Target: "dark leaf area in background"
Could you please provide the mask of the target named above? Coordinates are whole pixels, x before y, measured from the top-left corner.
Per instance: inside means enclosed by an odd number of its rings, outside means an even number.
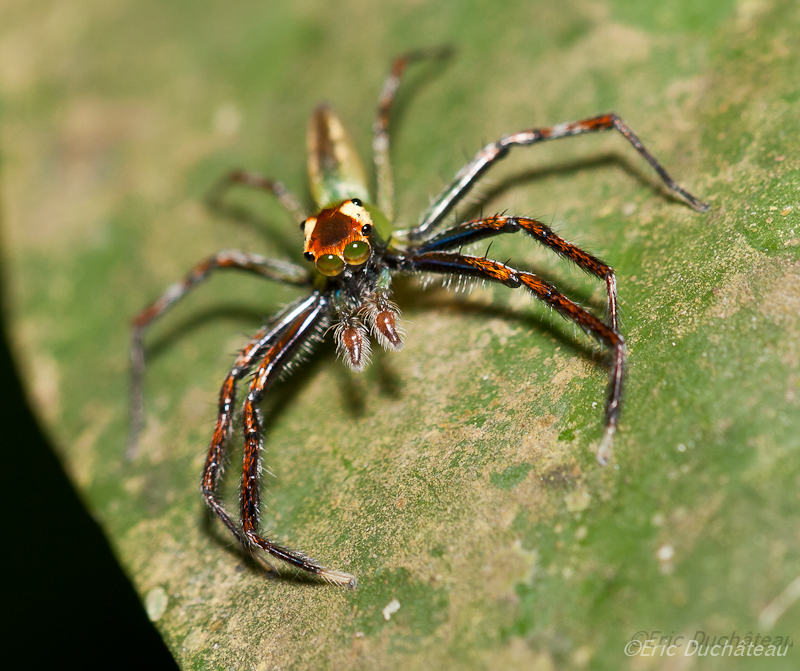
[[[4,330],[0,329],[0,380],[4,454],[3,493],[10,508],[4,518],[5,564],[4,610],[7,618],[3,638],[11,647],[11,655],[5,645],[4,658],[16,664],[24,662],[27,668],[35,668],[43,662],[79,662],[84,669],[100,668],[177,669],[177,665],[145,613],[133,588],[116,561],[100,529],[84,508],[38,425],[28,405],[10,356]]]

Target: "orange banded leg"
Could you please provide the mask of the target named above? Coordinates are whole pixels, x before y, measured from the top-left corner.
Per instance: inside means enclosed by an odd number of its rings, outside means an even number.
[[[224,468],[225,453],[231,435],[234,415],[237,383],[248,374],[255,362],[264,356],[266,351],[280,336],[285,331],[319,302],[317,294],[294,303],[281,312],[272,323],[261,328],[248,342],[237,357],[222,386],[219,397],[217,417],[201,480],[201,490],[206,503],[240,542],[244,542],[240,529],[224,508],[217,495],[218,484]]]
[[[512,288],[525,287],[537,298],[553,308],[561,315],[579,326],[611,350],[613,355],[606,411],[605,433],[597,454],[598,461],[604,465],[610,457],[619,417],[624,372],[625,350],[625,341],[618,332],[565,296],[553,286],[531,273],[517,270],[499,262],[484,258],[444,252],[426,252],[392,259],[399,269],[470,276],[499,283]]]
[[[207,202],[213,208],[218,208],[222,199],[229,187],[236,184],[256,188],[270,193],[275,196],[278,201],[298,223],[302,223],[308,215],[298,200],[281,181],[272,180],[252,171],[236,170],[219,181],[209,194]]]
[[[620,117],[613,113],[588,119],[537,129],[524,130],[504,136],[499,140],[486,146],[476,154],[472,161],[463,167],[445,190],[422,215],[419,225],[409,232],[410,239],[422,239],[440,223],[460,200],[467,194],[478,178],[500,159],[504,158],[513,147],[530,145],[548,140],[588,133],[615,129],[621,133],[648,162],[654,169],[669,190],[696,210],[702,212],[708,211],[709,205],[701,201],[678,185],[675,181]]]
[[[241,489],[242,541],[246,546],[260,549],[300,569],[319,576],[329,582],[339,585],[355,588],[356,580],[354,576],[342,572],[329,570],[304,554],[281,546],[259,535],[261,452],[263,445],[263,429],[257,406],[272,383],[297,351],[327,323],[329,304],[317,294],[316,304],[311,305],[295,318],[275,342],[271,344],[253,375],[253,379],[243,407],[244,462]]]
[[[448,57],[451,53],[451,49],[444,47],[435,49],[413,51],[398,56],[394,61],[389,75],[384,82],[379,98],[377,115],[373,125],[373,150],[377,179],[377,207],[387,217],[389,221],[393,221],[394,189],[389,152],[390,142],[389,129],[392,107],[405,70],[409,64],[425,59],[439,59]]]
[[[164,313],[213,271],[223,269],[232,269],[248,271],[265,278],[296,285],[308,285],[309,277],[305,269],[290,263],[236,251],[223,251],[196,265],[185,278],[173,284],[153,303],[135,317],[132,324],[131,343],[131,416],[130,431],[126,453],[128,458],[134,458],[143,420],[142,384],[144,364],[143,336],[150,324]]]
[[[523,231],[562,257],[571,261],[585,271],[604,281],[606,285],[609,317],[612,329],[618,332],[618,303],[614,270],[601,260],[563,239],[544,223],[531,218],[507,216],[495,216],[471,221],[456,226],[413,248],[416,253],[453,250],[499,234]]]

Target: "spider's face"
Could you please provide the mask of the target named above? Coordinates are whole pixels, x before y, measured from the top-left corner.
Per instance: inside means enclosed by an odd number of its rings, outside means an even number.
[[[314,262],[318,271],[323,275],[331,277],[341,274],[347,266],[361,266],[369,260],[372,250],[367,236],[372,232],[373,223],[369,214],[359,199],[353,198],[332,207],[324,209],[318,214],[305,220],[301,225],[305,237],[304,256],[307,260]]]

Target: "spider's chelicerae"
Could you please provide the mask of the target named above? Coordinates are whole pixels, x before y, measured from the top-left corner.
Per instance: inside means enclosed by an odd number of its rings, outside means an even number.
[[[235,269],[308,289],[308,295],[291,303],[255,334],[239,354],[221,387],[218,414],[200,485],[206,503],[247,550],[261,550],[334,584],[356,587],[355,576],[326,568],[302,553],[281,546],[261,535],[259,528],[259,476],[261,471],[262,423],[258,407],[263,396],[293,358],[332,329],[340,357],[353,371],[363,371],[370,357],[370,334],[386,351],[398,351],[404,347],[399,308],[392,301],[391,282],[396,273],[425,273],[483,280],[526,290],[609,348],[611,355],[609,392],[605,408],[605,432],[596,457],[603,464],[609,459],[619,416],[625,365],[625,342],[618,328],[618,303],[614,271],[601,260],[563,239],[544,223],[528,217],[498,215],[467,221],[440,231],[444,221],[482,175],[514,147],[586,133],[617,129],[650,164],[670,191],[699,212],[708,211],[708,206],[680,187],[616,114],[508,134],[480,150],[420,217],[418,225],[405,231],[393,231],[393,183],[389,160],[389,123],[393,102],[404,70],[410,62],[437,54],[416,52],[397,57],[381,92],[374,129],[373,147],[378,197],[372,199],[365,170],[339,118],[325,105],[315,109],[308,128],[308,168],[311,193],[318,211],[310,217],[283,184],[250,172],[233,172],[221,186],[245,185],[271,192],[298,222],[304,239],[304,256],[313,269],[238,251],[223,251],[205,260],[134,319],[132,334],[132,411],[129,453],[133,453],[142,422],[143,335],[148,326],[214,270]],[[605,283],[609,309],[604,321],[566,297],[561,291],[535,275],[488,258],[460,253],[462,247],[503,233],[524,233]],[[248,375],[250,379],[242,410],[244,447],[240,523],[233,519],[219,499],[218,487],[234,422],[236,385]]]

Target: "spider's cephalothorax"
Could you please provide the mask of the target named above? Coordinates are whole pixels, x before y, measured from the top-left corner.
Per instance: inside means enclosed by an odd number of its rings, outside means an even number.
[[[389,122],[392,105],[404,70],[410,61],[438,55],[431,52],[415,52],[397,58],[380,96],[373,143],[378,193],[373,201],[366,172],[340,120],[327,106],[318,107],[312,115],[308,135],[310,189],[318,212],[310,217],[284,185],[251,172],[237,171],[228,176],[213,195],[215,204],[232,183],[270,191],[299,223],[304,239],[303,254],[309,268],[234,250],[221,252],[203,261],[134,319],[132,333],[132,399],[129,456],[133,458],[143,418],[141,385],[144,365],[143,336],[147,326],[214,270],[229,268],[251,272],[268,279],[305,287],[308,293],[290,304],[248,341],[222,384],[218,413],[200,485],[207,504],[248,551],[261,550],[332,583],[355,588],[355,576],[328,569],[300,552],[285,548],[259,534],[259,477],[261,465],[262,422],[257,406],[270,386],[305,347],[319,339],[332,327],[339,355],[353,371],[362,371],[369,361],[371,336],[387,351],[401,350],[404,336],[397,306],[391,301],[391,281],[393,274],[420,272],[484,280],[526,290],[591,335],[611,351],[609,391],[605,409],[605,430],[596,455],[603,465],[609,459],[619,417],[625,358],[625,342],[619,330],[616,280],[613,270],[604,262],[561,238],[545,224],[532,218],[498,215],[467,221],[438,232],[446,218],[484,172],[513,148],[573,135],[615,129],[623,135],[657,172],[669,190],[699,212],[709,207],[680,187],[616,114],[511,133],[480,150],[422,215],[414,228],[393,232],[393,184],[389,161]],[[531,272],[519,270],[489,258],[462,254],[461,248],[499,234],[522,232],[605,283],[608,307],[606,320],[595,316]],[[235,521],[219,498],[218,487],[234,421],[237,387],[248,375],[250,379],[242,410],[244,448],[240,522]]]
[[[305,258],[314,263],[318,273],[326,278],[320,285],[331,292],[336,324],[334,331],[338,352],[347,365],[356,372],[362,371],[369,361],[370,346],[366,331],[371,330],[374,336],[387,351],[399,351],[403,346],[402,331],[398,324],[399,311],[390,298],[391,272],[381,258],[386,249],[386,241],[379,238],[369,212],[360,199],[352,198],[322,210],[319,214],[306,219],[301,225],[305,238]]]

